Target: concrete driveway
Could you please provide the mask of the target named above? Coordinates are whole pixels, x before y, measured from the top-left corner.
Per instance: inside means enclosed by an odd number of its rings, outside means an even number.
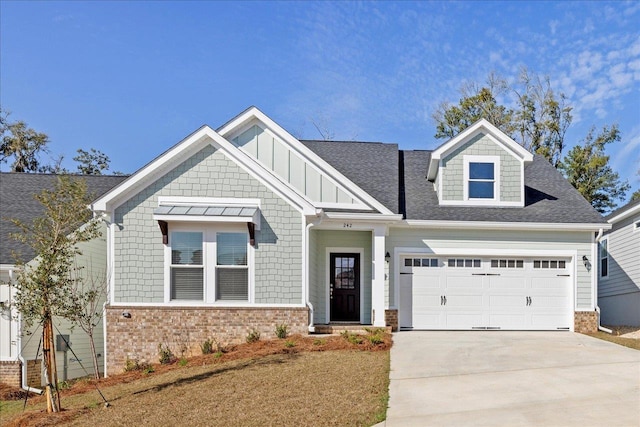
[[[450,332],[413,331],[394,333],[394,344],[391,351],[390,398],[386,426],[592,426],[640,426],[640,352],[583,335],[569,332],[510,332],[504,331]]]

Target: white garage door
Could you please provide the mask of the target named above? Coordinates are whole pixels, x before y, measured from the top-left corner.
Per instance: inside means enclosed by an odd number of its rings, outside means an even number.
[[[487,329],[542,330],[569,329],[573,322],[571,274],[570,259],[546,258],[462,257],[429,257],[407,256],[401,258],[400,279],[400,326],[405,328],[424,329]]]

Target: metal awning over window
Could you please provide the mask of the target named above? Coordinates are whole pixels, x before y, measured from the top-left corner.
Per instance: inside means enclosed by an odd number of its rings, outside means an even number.
[[[159,216],[185,216],[194,217],[199,216],[207,218],[216,218],[214,217],[230,218],[230,217],[251,219],[256,215],[259,209],[254,206],[204,206],[200,205],[194,206],[172,205],[160,205],[154,212],[154,217]]]
[[[260,211],[258,206],[222,205],[183,205],[163,204],[154,210],[153,219],[157,220],[163,236],[163,243],[167,245],[168,237],[168,223],[176,221],[201,222],[224,222],[247,223],[252,246],[255,241],[255,230],[260,230]]]

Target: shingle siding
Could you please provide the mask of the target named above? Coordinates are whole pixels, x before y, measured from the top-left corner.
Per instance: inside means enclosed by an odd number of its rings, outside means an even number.
[[[463,159],[465,155],[490,156],[498,156],[500,160],[500,197],[501,201],[517,202],[521,200],[521,187],[520,162],[490,139],[485,134],[479,134],[446,156],[442,161],[442,200],[451,201],[463,201],[464,175],[464,163]]]
[[[115,235],[115,301],[119,303],[160,303],[164,301],[164,249],[157,223],[153,219],[153,210],[158,207],[158,196],[178,196],[232,198],[261,198],[261,230],[256,232],[255,269],[255,302],[273,304],[302,304],[302,218],[300,213],[213,147],[208,146],[167,173],[116,209],[115,221],[118,225]]]

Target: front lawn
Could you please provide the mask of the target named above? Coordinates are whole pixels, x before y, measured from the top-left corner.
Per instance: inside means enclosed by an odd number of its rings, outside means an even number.
[[[2,424],[27,426],[60,424],[79,426],[84,425],[121,426],[194,425],[257,426],[270,425],[293,426],[306,425],[363,426],[372,425],[385,419],[388,396],[390,335],[386,334],[384,343],[374,345],[369,342],[350,342],[343,337],[291,337],[286,340],[261,341],[257,343],[241,345],[224,354],[202,356],[188,360],[187,365],[154,366],[155,372],[146,373],[139,371],[105,379],[99,387],[111,404],[105,409],[97,392],[87,383],[79,383],[62,394],[64,413],[49,415],[43,412],[44,402],[41,397],[30,399],[26,413],[21,413],[22,402],[3,402]]]

